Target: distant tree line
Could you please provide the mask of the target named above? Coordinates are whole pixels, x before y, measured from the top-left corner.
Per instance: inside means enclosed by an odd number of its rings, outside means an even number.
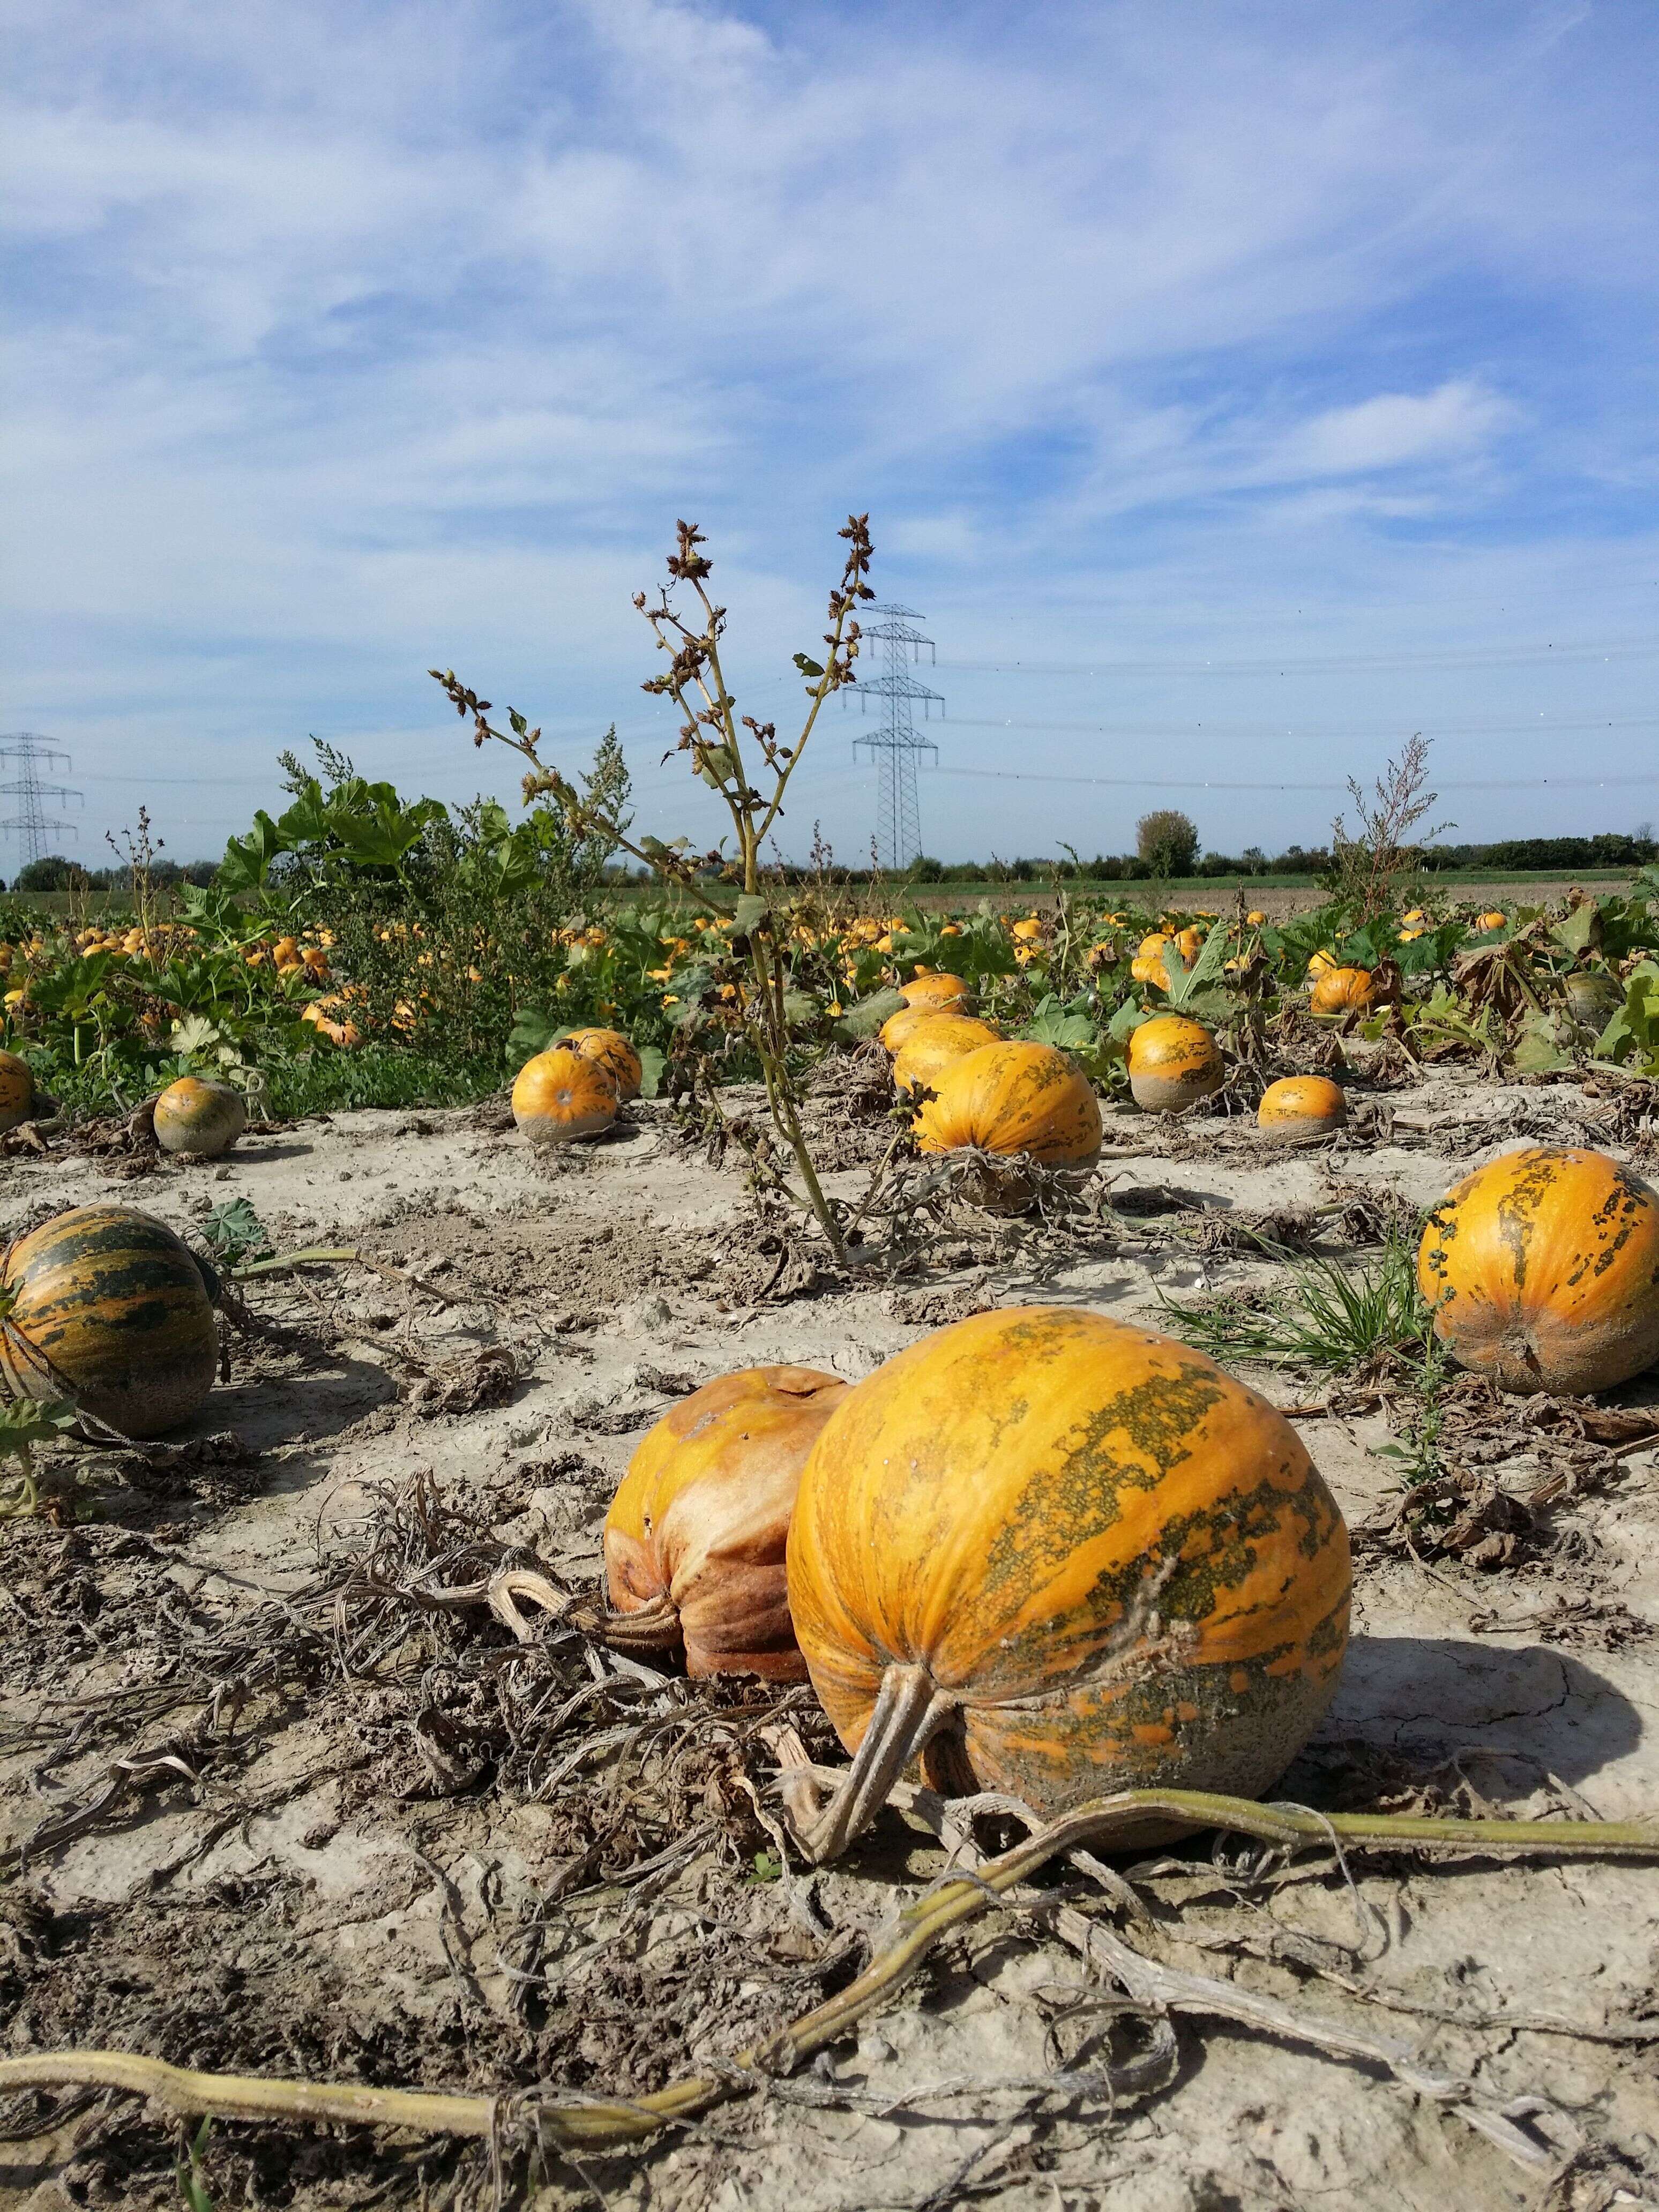
[[[9,887],[19,893],[63,891],[82,884],[88,890],[126,894],[131,890],[131,869],[127,864],[90,869],[60,855],[51,855],[25,864]],[[181,864],[160,858],[151,863],[149,872],[151,883],[158,888],[175,887],[184,881],[203,885],[212,882],[218,863],[207,859]]]

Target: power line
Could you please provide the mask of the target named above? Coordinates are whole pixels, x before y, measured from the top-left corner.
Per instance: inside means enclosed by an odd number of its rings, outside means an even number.
[[[884,702],[884,720],[874,734],[854,739],[854,757],[860,744],[869,750],[878,762],[878,840],[885,846],[884,865],[896,869],[907,867],[921,853],[920,807],[916,774],[917,756],[925,750],[937,757],[937,747],[914,732],[914,707],[921,701],[926,720],[933,702],[944,706],[943,697],[912,678],[908,665],[918,659],[924,645],[933,654],[933,643],[910,625],[922,618],[913,611],[895,604],[872,608],[871,612],[884,618],[880,623],[861,625],[863,637],[882,641],[884,647],[882,674],[855,691],[861,708],[867,696]]]
[[[1346,793],[1346,783],[1287,781],[1183,781],[1164,777],[1109,777],[944,767],[932,771],[939,775],[1128,789],[1194,792]],[[1440,791],[1498,791],[1646,787],[1659,784],[1659,769],[1650,773],[1622,776],[1437,781]]]
[[[46,855],[48,833],[79,836],[73,823],[45,816],[43,800],[85,802],[83,793],[61,785],[41,783],[37,770],[61,761],[65,768],[73,768],[70,754],[32,731],[0,734],[0,760],[17,763],[21,773],[13,781],[0,782],[0,793],[18,799],[18,813],[0,822],[0,830],[15,834],[23,866]]]
[[[1190,738],[1200,734],[1219,738],[1301,736],[1328,743],[1397,738],[1404,733],[1401,723],[1363,729],[1333,729],[1328,725],[1310,726],[1298,732],[1280,723],[1205,721],[1121,724],[1039,720],[1018,718],[958,718],[953,727],[1070,733],[1127,738]],[[1626,717],[1572,721],[1540,720],[1524,723],[1484,721],[1438,725],[1424,722],[1421,733],[1432,738],[1500,734],[1547,734],[1590,731],[1659,728],[1659,717]]]
[[[1091,661],[1069,662],[948,660],[939,665],[949,672],[1051,677],[1062,676],[1102,678],[1142,674],[1243,676],[1291,672],[1381,672],[1409,668],[1454,670],[1584,660],[1650,658],[1659,654],[1659,640],[1626,640],[1599,643],[1582,641],[1538,647],[1493,647],[1388,654],[1286,655],[1283,657],[1128,659],[1102,656]]]

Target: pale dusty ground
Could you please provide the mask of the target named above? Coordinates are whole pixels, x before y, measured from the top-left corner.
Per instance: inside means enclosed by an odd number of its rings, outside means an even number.
[[[1043,2075],[1055,1990],[1087,1990],[1076,1956],[1015,1916],[988,1921],[820,2065],[820,2081],[872,2094],[854,2112],[776,2097],[728,2106],[702,2130],[554,2181],[538,2203],[821,2212],[984,2201],[1006,2212],[1230,2212],[1233,2207],[1585,2208],[1659,2203],[1659,2088],[1653,2063],[1659,1867],[1437,1868],[1399,1857],[1358,1874],[1372,1931],[1362,1940],[1344,1886],[1310,1861],[1288,1882],[1235,1890],[1224,1877],[1168,1873],[1153,1882],[1170,1962],[1273,1995],[1305,2015],[1404,2041],[1430,2072],[1466,2078],[1487,2099],[1544,2100],[1527,2124],[1538,2162],[1521,2164],[1445,2107],[1367,2068],[1204,2021],[1180,2021],[1181,2069],[1171,2086],[1128,2110],[985,2087]],[[548,1457],[571,1443],[617,1473],[665,1403],[649,1371],[660,1365],[702,1381],[738,1365],[791,1359],[858,1378],[915,1335],[885,1286],[720,1311],[718,1279],[659,1285],[641,1255],[707,1231],[715,1257],[748,1237],[738,1179],[669,1148],[659,1109],[642,1109],[635,1130],[550,1176],[518,1140],[457,1115],[363,1113],[248,1141],[230,1162],[112,1183],[83,1158],[0,1164],[0,1230],[9,1236],[54,1206],[115,1196],[186,1227],[210,1205],[246,1194],[283,1245],[356,1241],[424,1270],[456,1303],[441,1310],[362,1272],[326,1279],[354,1334],[313,1373],[222,1386],[198,1426],[235,1429],[262,1449],[256,1494],[178,1540],[172,1577],[203,1606],[234,1608],[253,1588],[295,1588],[326,1546],[360,1522],[376,1485],[428,1468],[462,1489],[495,1484],[532,1529]],[[1321,1744],[1333,1759],[1379,1747],[1424,1772],[1454,1756],[1492,1802],[1514,1810],[1579,1802],[1609,1818],[1659,1808],[1659,1496],[1652,1454],[1636,1455],[1606,1493],[1563,1508],[1549,1563],[1491,1575],[1362,1559],[1354,1646]],[[245,1887],[250,1914],[280,1909],[292,1930],[293,1972],[344,1974],[356,2036],[398,2045],[395,2019],[466,2014],[508,2002],[490,1930],[490,1898],[534,1899],[550,1875],[540,1809],[458,1804],[428,1831],[427,1868],[326,1775],[267,1817],[252,1817],[179,1866],[208,1815],[182,1790],[33,1865],[8,1893],[71,1931],[145,1890],[205,1905]],[[1339,1173],[1424,1202],[1570,1094],[1441,1082],[1392,1098],[1402,1119],[1482,1123],[1453,1149],[1354,1148]],[[1001,1303],[1060,1298],[1156,1321],[1157,1292],[1243,1279],[1260,1265],[1150,1246],[1036,1273],[1005,1266],[988,1282]],[[1318,1154],[1171,1158],[1142,1152],[1142,1121],[1113,1125],[1120,1187],[1175,1185],[1228,1207],[1320,1202],[1328,1162]],[[463,1418],[416,1422],[396,1408],[400,1344],[428,1364],[507,1337],[530,1365],[512,1403]],[[872,1926],[936,1864],[894,1830],[865,1875],[857,1857],[816,1882],[811,1929]],[[1392,1492],[1381,1421],[1306,1422],[1309,1446],[1354,1522]],[[0,2205],[117,2203],[56,2170],[87,2118],[0,2150]],[[69,1761],[30,1789],[25,1758],[0,1765],[0,1813],[9,1842],[97,1786],[100,1767]],[[642,1947],[698,1926],[696,1866],[662,1893]],[[1586,1591],[1623,1606],[1617,1631],[1581,1622],[1556,1641],[1531,1626]],[[418,2196],[307,2179],[300,2160],[290,2202],[302,2206],[418,2202]],[[439,1878],[467,1939],[472,1990],[457,1996]],[[265,1780],[312,1757],[301,1716],[265,1755]],[[510,1296],[485,1297],[495,1255],[516,1253]],[[489,2081],[458,2044],[450,2085]],[[305,1293],[264,1291],[266,1310],[302,1316]],[[1286,1403],[1310,1395],[1304,1382],[1254,1376]],[[596,1558],[598,1510],[567,1541]],[[731,2047],[716,2017],[702,2039],[707,2060]],[[0,2021],[0,2049],[26,2048]]]

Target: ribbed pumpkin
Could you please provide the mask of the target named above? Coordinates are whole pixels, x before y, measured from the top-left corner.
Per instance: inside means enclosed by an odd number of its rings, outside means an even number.
[[[1089,1082],[1062,1053],[1047,1044],[1009,1040],[983,1046],[954,1061],[940,1077],[935,1097],[924,1103],[914,1123],[919,1150],[930,1154],[969,1148],[1009,1158],[1025,1155],[1049,1167],[1073,1168],[1090,1165],[1100,1153],[1102,1125],[1097,1099]]]
[[[806,1676],[789,1618],[784,1550],[800,1470],[825,1423],[849,1387],[839,1378],[809,1368],[787,1365],[744,1370],[707,1384],[676,1406],[641,1442],[606,1518],[603,1540],[610,1601],[617,1616],[604,1632],[622,1649],[683,1648],[690,1675],[740,1671],[793,1681]]]
[[[1504,1153],[1460,1182],[1430,1214],[1419,1248],[1418,1277],[1423,1296],[1434,1307],[1436,1333],[1462,1365],[1488,1374],[1508,1392],[1581,1394],[1607,1389],[1646,1370],[1659,1359],[1659,1194],[1628,1168],[1597,1152],[1537,1147]]]
[[[1215,1093],[1224,1079],[1224,1067],[1213,1036],[1201,1024],[1179,1015],[1163,1015],[1141,1024],[1131,1034],[1127,1052],[1131,1092],[1138,1104],[1149,1112],[1178,1112]]]
[[[1282,1078],[1269,1085],[1258,1106],[1257,1122],[1261,1128],[1287,1134],[1298,1134],[1340,1129],[1346,1124],[1348,1116],[1346,1096],[1340,1086],[1326,1076],[1309,1075]]]
[[[1137,954],[1131,963],[1131,975],[1135,981],[1166,991],[1170,988],[1170,976],[1160,950],[1158,953],[1149,954],[1143,951]]]
[[[899,988],[908,1007],[967,1012],[973,1005],[973,994],[965,978],[945,972],[928,972]]]
[[[575,1030],[559,1041],[562,1045],[599,1064],[611,1074],[617,1086],[619,1099],[624,1103],[638,1096],[642,1078],[641,1060],[629,1038],[620,1031],[604,1028],[586,1028]]]
[[[1501,910],[1489,909],[1482,912],[1477,916],[1474,926],[1477,931],[1484,933],[1494,932],[1506,927],[1506,916]]]
[[[815,1691],[855,1761],[851,1778],[808,1844],[828,1856],[872,1817],[914,1753],[935,1788],[1009,1791],[1048,1816],[1093,1795],[1151,1784],[1254,1795],[1273,1782],[1306,1740],[1329,1703],[1346,1645],[1350,1577],[1347,1531],[1332,1497],[1285,1418],[1198,1352],[1150,1332],[1073,1306],[1000,1309],[938,1332],[889,1361],[842,1401],[803,1470],[788,1545],[789,1607]],[[1155,1821],[1145,1840],[1174,1832]]]
[[[0,1370],[11,1393],[40,1400],[65,1397],[130,1437],[155,1437],[189,1419],[207,1398],[217,1371],[217,1334],[205,1273],[179,1239],[161,1222],[136,1209],[99,1204],[64,1212],[14,1244],[5,1255],[0,1282],[15,1300],[0,1327]]]
[[[1373,983],[1370,971],[1356,967],[1332,967],[1317,975],[1310,997],[1310,1009],[1316,1016],[1334,1017],[1367,1010],[1373,1001]]]
[[[918,1033],[924,1024],[939,1018],[939,1010],[930,1006],[905,1006],[888,1018],[878,1032],[879,1041],[890,1055],[896,1057],[910,1038]]]
[[[511,1105],[517,1127],[537,1146],[551,1146],[600,1133],[615,1121],[620,1103],[616,1079],[601,1062],[562,1045],[534,1055],[521,1068],[512,1089]]]
[[[18,1127],[29,1118],[33,1105],[34,1088],[33,1074],[28,1064],[19,1056],[8,1051],[0,1051],[0,1134]]]
[[[158,1146],[170,1154],[204,1158],[216,1158],[234,1146],[246,1129],[247,1116],[244,1097],[231,1085],[185,1076],[167,1087],[154,1102],[153,1125]]]
[[[973,1017],[947,1012],[935,1012],[910,1032],[895,1057],[892,1069],[896,1087],[902,1093],[926,1088],[936,1090],[945,1071],[968,1053],[1000,1040],[1001,1033],[993,1025]]]

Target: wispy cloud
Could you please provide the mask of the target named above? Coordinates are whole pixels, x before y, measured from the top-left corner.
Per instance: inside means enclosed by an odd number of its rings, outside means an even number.
[[[1650,470],[1653,146],[1644,104],[1659,30],[1639,9],[1313,11],[1306,6],[805,10],[654,0],[247,1],[234,9],[13,0],[1,121],[10,313],[3,488],[27,647],[3,715],[70,741],[101,821],[124,819],[144,756],[227,777],[175,807],[173,842],[215,846],[252,804],[276,743],[352,732],[367,761],[454,793],[477,770],[425,694],[428,661],[452,660],[574,731],[617,716],[649,734],[629,590],[648,578],[677,512],[714,531],[726,593],[749,617],[753,662],[815,635],[824,549],[848,505],[872,508],[884,587],[929,607],[945,647],[989,631],[1052,660],[1079,617],[1147,654],[1297,636],[1307,618],[1401,647],[1455,621],[1624,631],[1642,617],[1654,554],[1620,495]],[[931,792],[930,842],[984,846],[988,787]],[[864,799],[841,755],[817,789],[839,843],[862,845]],[[1297,702],[1331,726],[1343,708],[1331,687]],[[1077,748],[1032,739],[1032,756],[1062,769]]]

